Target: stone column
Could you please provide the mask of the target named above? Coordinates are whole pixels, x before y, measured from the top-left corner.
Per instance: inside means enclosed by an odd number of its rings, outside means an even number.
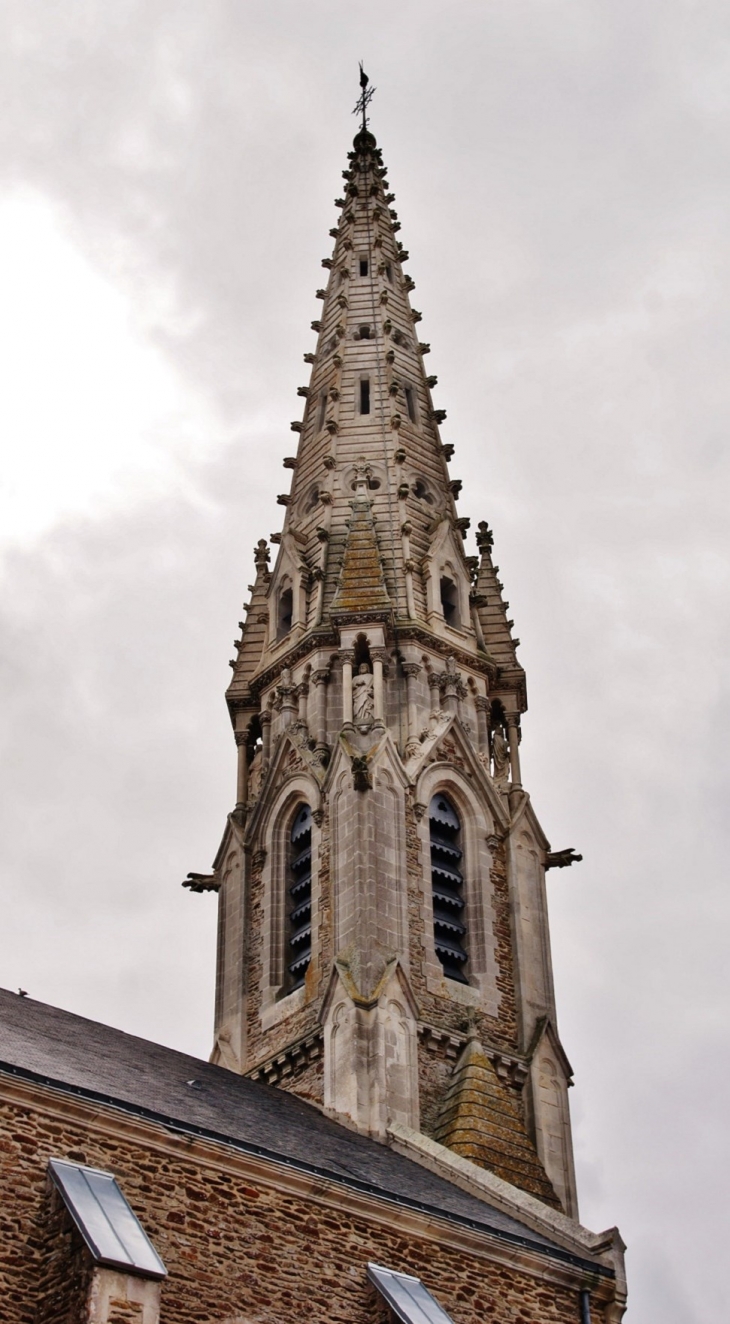
[[[447,667],[442,679],[444,695],[444,706],[451,715],[458,715],[459,679],[454,657],[448,657],[447,662]]]
[[[418,752],[420,748],[420,743],[418,739],[418,712],[416,680],[421,670],[421,664],[410,662],[404,662],[401,667],[406,678],[407,694],[408,736],[406,746],[406,755],[410,756]]]
[[[377,723],[384,724],[385,720],[384,677],[384,666],[389,658],[385,649],[372,649],[371,654],[373,666],[373,684],[374,718]]]
[[[342,699],[343,703],[342,716],[343,725],[352,725],[353,719],[353,693],[352,689],[353,669],[355,655],[354,650],[341,650],[339,654],[342,665]]]
[[[479,613],[479,607],[485,605],[487,601],[486,595],[480,595],[475,592],[471,592],[469,596],[470,607],[473,627],[477,638],[478,645],[483,651],[487,651],[480,618]]]
[[[298,720],[299,724],[305,727],[308,725],[308,705],[309,683],[303,680],[296,688],[295,692],[298,702]]]
[[[281,674],[280,682],[277,688],[277,695],[281,703],[282,721],[284,729],[288,728],[294,719],[296,710],[295,699],[295,687],[292,683],[291,674],[288,668],[284,668]]]
[[[268,766],[270,754],[272,714],[270,710],[263,710],[260,715],[260,719],[262,735],[262,771]]]
[[[433,671],[428,671],[428,680],[430,695],[430,715],[432,719],[438,718],[440,711],[440,685],[441,679],[439,674]]]
[[[479,750],[488,758],[490,753],[488,717],[490,708],[490,702],[488,698],[481,695],[476,695],[475,702],[477,717],[478,739]]]
[[[248,801],[248,742],[249,736],[248,731],[237,731],[235,735],[237,750],[237,796],[236,809],[243,809]]]
[[[403,550],[406,585],[407,610],[409,619],[415,619],[416,615],[413,588],[413,576],[414,564],[410,555],[410,536],[412,529],[410,522],[406,521],[401,528],[403,543]]]
[[[328,752],[327,737],[327,702],[326,687],[329,677],[329,672],[326,667],[313,671],[310,678],[315,687],[316,700],[315,711],[315,730],[316,752],[321,762],[325,761]]]
[[[508,735],[512,789],[521,789],[521,774],[519,754],[519,714],[513,712],[505,714]]]
[[[322,619],[324,596],[324,569],[319,566],[313,570],[312,577],[316,586],[316,590],[314,614],[314,622],[315,626],[320,626]]]

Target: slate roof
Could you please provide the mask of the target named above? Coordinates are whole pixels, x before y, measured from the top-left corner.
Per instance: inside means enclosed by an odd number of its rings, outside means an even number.
[[[106,1102],[171,1125],[176,1130],[190,1131],[310,1171],[349,1186],[370,1191],[408,1206],[423,1208],[459,1222],[465,1222],[558,1259],[596,1269],[595,1264],[572,1255],[510,1217],[387,1147],[336,1123],[293,1094],[237,1075],[220,1067],[48,1005],[0,989],[0,1069]]]

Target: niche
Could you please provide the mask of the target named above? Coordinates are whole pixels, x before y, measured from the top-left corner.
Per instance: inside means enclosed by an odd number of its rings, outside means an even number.
[[[357,671],[360,666],[364,664],[367,665],[369,671],[372,671],[372,664],[368,640],[366,635],[362,633],[356,637],[354,648],[355,655],[354,660],[354,670]]]

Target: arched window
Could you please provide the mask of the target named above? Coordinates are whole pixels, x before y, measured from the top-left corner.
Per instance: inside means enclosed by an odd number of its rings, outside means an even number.
[[[444,795],[438,794],[432,798],[429,809],[432,890],[435,949],[446,977],[462,983],[468,983],[463,970],[468,958],[463,942],[466,932],[464,921],[463,877],[460,868],[462,856],[460,819],[450,801]]]
[[[290,835],[289,854],[289,878],[287,903],[287,993],[302,986],[311,957],[311,869],[312,847],[312,814],[309,805],[303,803],[295,816]]]
[[[447,575],[443,575],[440,580],[440,596],[444,619],[447,624],[455,628],[460,628],[459,596],[458,587],[452,578]]]
[[[282,639],[288,634],[291,628],[293,615],[293,591],[291,586],[284,585],[281,589],[278,599],[277,628],[277,639]]]

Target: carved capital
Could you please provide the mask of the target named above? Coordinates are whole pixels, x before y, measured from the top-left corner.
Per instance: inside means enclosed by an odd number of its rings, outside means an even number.
[[[418,676],[422,669],[421,664],[413,662],[403,662],[401,666],[403,674],[408,678],[414,678]]]
[[[270,725],[272,719],[272,715],[271,711],[267,709],[268,710],[263,710],[260,714],[259,719],[262,726],[266,726]]]
[[[475,706],[478,712],[483,712],[488,713],[490,710],[490,701],[487,697],[480,695],[475,695]]]
[[[423,818],[427,810],[427,805],[421,802],[416,801],[413,806],[414,814],[417,821],[421,821]]]
[[[321,668],[323,669],[318,669],[311,673],[310,679],[313,684],[318,687],[324,685],[328,682],[330,673],[328,668]]]
[[[340,649],[337,655],[342,665],[349,664],[354,666],[355,658],[355,649]]]

